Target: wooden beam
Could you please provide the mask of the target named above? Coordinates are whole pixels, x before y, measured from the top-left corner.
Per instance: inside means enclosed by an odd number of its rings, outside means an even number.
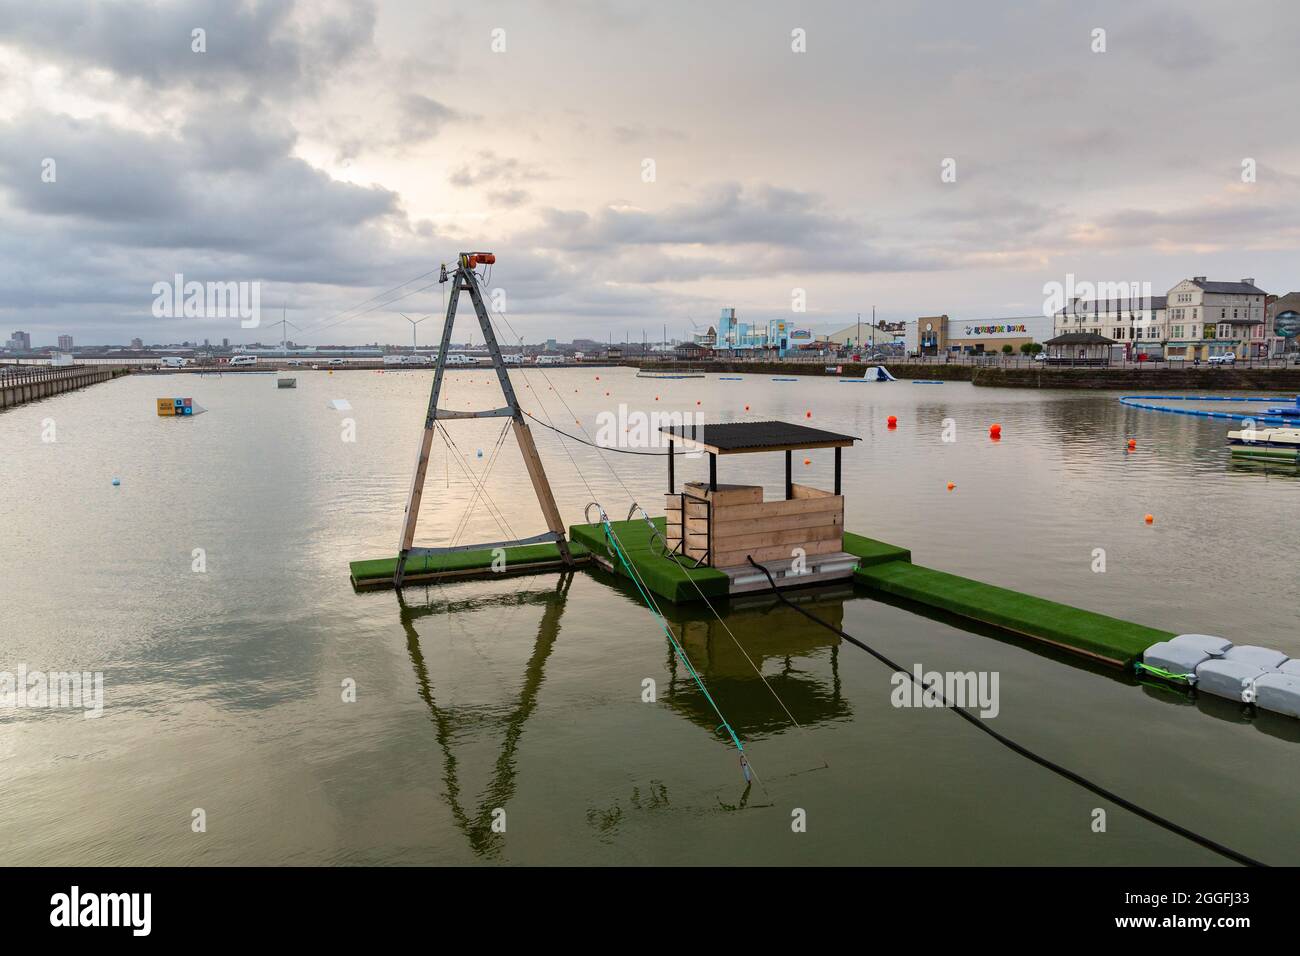
[[[558,535],[557,546],[563,559],[568,563],[572,561],[565,537],[566,531],[534,442],[530,429],[519,417],[512,421],[513,430],[522,452],[527,470],[540,504],[549,529]]]

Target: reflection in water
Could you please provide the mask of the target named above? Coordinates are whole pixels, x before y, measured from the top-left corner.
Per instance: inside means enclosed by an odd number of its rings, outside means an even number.
[[[408,604],[399,591],[400,618],[421,697],[429,710],[443,758],[443,781],[452,817],[477,856],[493,858],[501,854],[503,835],[492,830],[493,810],[504,808],[517,791],[517,755],[526,722],[536,709],[545,665],[555,645],[573,573],[565,573],[551,590],[522,592],[466,601]],[[838,662],[839,636],[812,624],[771,596],[733,602],[726,614],[727,630],[705,606],[661,606],[692,662],[742,738],[752,740],[791,729],[787,708],[801,727],[851,717],[851,709],[841,692]],[[459,708],[439,705],[415,624],[421,618],[495,606],[539,604],[543,610],[532,652],[525,665],[523,682],[502,721],[506,732],[489,781],[475,805],[467,807],[452,744],[465,719]],[[670,643],[666,642],[669,688],[661,698],[671,709],[730,745],[709,704],[679,662]],[[802,592],[794,599],[809,603],[821,617],[838,626],[842,625],[845,599],[853,597],[851,588]],[[616,830],[623,812],[618,804],[590,811],[588,822],[600,832]],[[668,806],[667,790],[655,781],[648,795],[633,792],[632,805],[654,809]],[[828,672],[819,676],[798,663],[825,656]],[[751,786],[747,784],[737,803],[723,808],[740,809],[748,805]]]
[[[428,707],[437,730],[436,737],[443,754],[443,779],[452,816],[476,855],[493,858],[501,852],[502,834],[492,831],[493,811],[505,807],[516,791],[516,754],[525,723],[535,710],[544,667],[558,637],[560,618],[574,573],[560,574],[554,590],[511,594],[491,603],[542,603],[543,612],[533,650],[525,666],[524,678],[513,707],[504,718],[506,733],[489,782],[477,807],[471,815],[462,804],[456,758],[450,745],[456,730],[456,713],[438,705],[414,624],[417,619],[434,614],[449,614],[466,609],[455,604],[413,606],[406,603],[400,590],[398,596],[401,623],[406,634],[408,651],[416,674],[420,695]],[[462,603],[480,607],[486,603],[480,600]]]
[[[801,727],[849,717],[852,709],[842,695],[838,666],[839,636],[811,622],[771,596],[731,601],[724,611],[726,626],[705,606],[661,604],[661,609],[689,658],[738,735],[746,741],[784,732],[792,727],[786,708]],[[672,709],[726,741],[713,710],[666,642],[670,684],[664,700]],[[844,600],[853,596],[851,588],[797,592],[791,599],[808,604],[817,615],[838,628],[843,624]],[[798,664],[826,656],[829,673],[821,676]]]
[[[1294,463],[1282,463],[1248,459],[1231,458],[1228,465],[1229,473],[1245,475],[1257,475],[1270,480],[1278,480],[1286,482],[1293,482],[1300,481],[1300,466]]]

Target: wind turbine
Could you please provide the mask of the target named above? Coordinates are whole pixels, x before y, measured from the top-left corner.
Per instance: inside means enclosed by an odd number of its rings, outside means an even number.
[[[412,324],[412,345],[413,355],[415,354],[417,345],[416,338],[417,331],[416,326],[427,319],[428,316],[418,319],[413,319],[403,313],[399,313],[409,322]]]
[[[281,344],[282,355],[287,356],[287,344],[286,327],[291,327],[298,331],[302,331],[302,329],[294,324],[287,322],[287,303],[282,309],[282,319],[280,323],[282,327]]]

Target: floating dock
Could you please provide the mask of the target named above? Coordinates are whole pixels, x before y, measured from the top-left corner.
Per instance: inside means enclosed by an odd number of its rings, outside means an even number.
[[[811,555],[802,574],[787,559],[762,561],[782,588],[811,586],[849,579],[853,584],[1048,644],[1114,667],[1129,668],[1151,645],[1171,640],[1176,634],[913,564],[909,549],[845,531],[840,554],[851,559],[847,575],[839,566],[824,571]],[[657,599],[673,606],[742,597],[771,590],[765,575],[751,567],[714,568],[666,551],[667,518],[610,522],[610,527],[631,570],[609,544],[603,523],[581,524],[569,527],[569,550],[577,566],[602,570],[630,581],[634,574]],[[500,549],[477,549],[410,557],[403,582],[413,584],[559,571],[567,569],[556,544],[548,542]],[[357,590],[392,589],[398,557],[351,562],[351,581]],[[502,550],[505,563],[492,564]]]
[[[1172,639],[1173,633],[912,564],[910,550],[846,531],[843,537],[843,550],[857,559],[852,575],[856,584],[1052,645],[1115,667],[1128,667],[1152,644]],[[658,597],[675,604],[726,597],[738,592],[732,588],[733,578],[723,569],[699,567],[679,556],[666,556],[662,545],[667,521],[658,517],[653,520],[658,535],[652,534],[646,520],[611,522],[614,535],[642,582]],[[583,546],[598,567],[631,580],[631,575],[608,544],[603,524],[587,524],[570,527],[570,540]],[[820,584],[811,574],[792,581],[787,562],[764,562],[782,585]],[[759,571],[762,582],[761,591],[770,587]],[[778,577],[778,568],[787,572]]]
[[[566,565],[555,542],[500,548],[504,561],[494,568],[493,563],[498,555],[498,549],[474,549],[408,557],[403,578],[405,583],[434,583],[439,581],[537,573],[566,569]],[[350,562],[351,581],[357,590],[393,589],[395,573],[399,558],[389,558]],[[569,548],[574,564],[581,565],[591,560],[587,550],[580,544],[570,543]]]
[[[855,580],[867,587],[1053,645],[1117,667],[1129,667],[1140,654],[1154,643],[1170,640],[1175,634],[1168,632],[894,559],[855,570]]]

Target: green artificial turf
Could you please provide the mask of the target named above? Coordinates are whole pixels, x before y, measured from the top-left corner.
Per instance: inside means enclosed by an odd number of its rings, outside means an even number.
[[[612,529],[628,560],[649,589],[657,595],[675,603],[701,600],[701,592],[707,597],[725,597],[729,592],[729,579],[725,573],[709,567],[689,570],[690,561],[679,556],[676,561],[662,556],[663,547],[661,538],[653,538],[644,518],[611,523]],[[574,525],[570,529],[570,539],[579,542],[611,564],[617,573],[625,577],[632,577],[609,546],[603,524]],[[652,518],[660,535],[665,532],[666,518]]]
[[[486,549],[411,557],[407,562],[405,575],[413,575],[434,572],[467,571],[490,568],[493,560],[493,550]],[[559,561],[560,557],[557,545],[551,542],[510,547],[505,549],[506,566]],[[392,579],[396,570],[397,557],[350,562],[351,577],[357,582]],[[587,557],[587,549],[580,544],[569,541],[570,554],[576,558]]]
[[[843,550],[859,558],[858,567],[864,567],[894,561],[911,562],[910,550],[846,531],[843,535]]]
[[[1032,637],[1048,640],[1127,666],[1145,649],[1155,643],[1171,639],[1174,634],[950,574],[898,561],[858,568],[854,577],[863,584],[900,597]]]

